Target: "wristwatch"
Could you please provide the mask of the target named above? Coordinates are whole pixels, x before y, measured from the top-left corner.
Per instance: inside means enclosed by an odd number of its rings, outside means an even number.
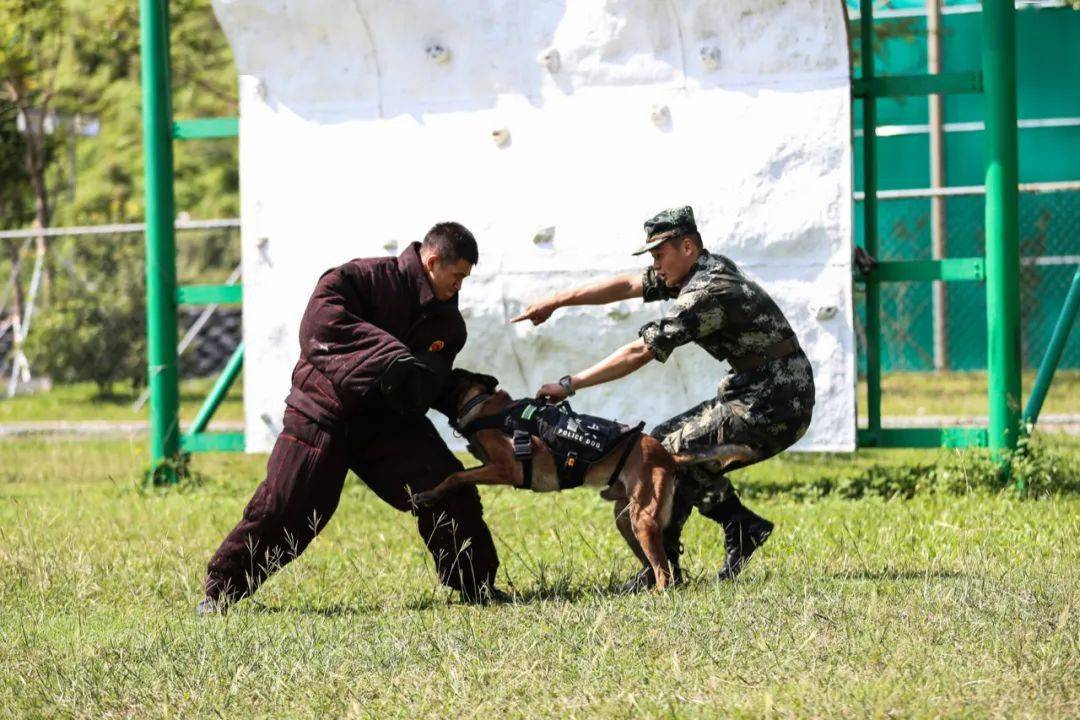
[[[571,377],[570,375],[566,375],[558,380],[560,385],[566,392],[568,397],[572,396],[576,393],[572,385]]]

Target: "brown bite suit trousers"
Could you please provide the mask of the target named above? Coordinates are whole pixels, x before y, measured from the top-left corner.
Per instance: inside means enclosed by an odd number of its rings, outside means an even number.
[[[259,485],[235,528],[229,533],[209,562],[206,591],[211,598],[234,601],[253,593],[267,576],[300,555],[331,518],[340,499],[347,470],[352,469],[379,497],[400,511],[412,511],[408,495],[432,488],[451,473],[463,469],[461,464],[440,438],[431,422],[423,415],[357,418],[339,438],[290,406],[285,412],[284,426],[269,459],[266,479]],[[441,582],[474,598],[484,586],[493,587],[498,563],[494,544],[484,520],[479,494],[474,486],[461,487],[436,506],[414,511],[420,536],[431,553]]]

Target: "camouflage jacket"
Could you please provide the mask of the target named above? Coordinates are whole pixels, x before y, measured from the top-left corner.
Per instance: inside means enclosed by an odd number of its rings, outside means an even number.
[[[647,302],[674,298],[674,304],[661,319],[646,324],[638,332],[657,360],[664,363],[677,347],[693,341],[718,360],[760,353],[774,344],[794,335],[792,328],[775,302],[758,284],[744,275],[732,260],[704,249],[680,288],[667,288],[652,267],[646,269],[643,279],[643,298]],[[813,382],[810,364],[800,348],[794,354],[745,373],[731,373],[722,383],[719,394],[743,395],[747,394],[772,395],[778,401],[784,398],[800,398],[800,405],[813,404]]]

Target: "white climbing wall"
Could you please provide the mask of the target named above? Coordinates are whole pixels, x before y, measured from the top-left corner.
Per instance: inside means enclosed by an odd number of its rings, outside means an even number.
[[[642,221],[664,207],[691,204],[708,248],[731,257],[769,289],[788,315],[814,363],[817,387],[815,420],[800,449],[851,450],[855,433],[855,345],[852,313],[849,71],[842,0],[503,0],[305,0],[214,0],[215,9],[231,41],[241,75],[241,174],[244,274],[245,400],[248,450],[268,450],[279,427],[292,367],[298,355],[297,329],[308,295],[321,271],[354,257],[396,253],[437,221],[454,219],[474,230],[482,258],[460,298],[471,336],[458,365],[494,374],[513,395],[531,394],[542,383],[585,367],[636,336],[637,329],[664,308],[635,301],[611,307],[561,310],[544,326],[506,324],[530,299],[611,273],[640,269],[645,261],[628,253],[642,242]],[[688,347],[624,380],[584,392],[573,403],[581,411],[654,424],[714,394],[723,370],[699,349]]]

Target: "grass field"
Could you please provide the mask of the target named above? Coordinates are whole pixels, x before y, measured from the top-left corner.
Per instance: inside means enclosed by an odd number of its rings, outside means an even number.
[[[767,462],[737,477],[755,507],[779,523],[776,533],[739,582],[718,585],[709,577],[719,564],[722,540],[714,525],[694,517],[686,535],[690,586],[664,595],[624,596],[613,589],[632,567],[611,522],[610,507],[587,489],[543,496],[487,488],[482,493],[503,562],[499,583],[517,592],[516,604],[482,608],[452,603],[435,582],[430,563],[409,517],[385,507],[359,482],[348,483],[338,514],[306,554],[225,618],[194,618],[205,562],[261,477],[265,456],[215,455],[196,458],[203,482],[171,490],[139,490],[134,481],[146,457],[142,441],[59,442],[27,439],[0,443],[0,713],[9,717],[786,717],[1078,717],[1080,711],[1080,496],[1074,491],[1021,501],[1008,492],[958,495],[921,491],[906,499],[879,492],[855,501],[832,494],[810,501],[796,500],[798,485],[869,468],[915,468],[956,461],[946,453],[868,452],[851,457],[803,456]],[[1051,446],[1073,474],[1080,463],[1080,441],[1055,437]]]
[[[126,386],[116,386],[112,395],[101,397],[93,383],[76,383],[56,386],[47,392],[24,395],[0,401],[0,423],[51,421],[96,421],[133,422],[147,419],[149,410],[145,405],[138,411],[133,406],[140,394]],[[180,389],[181,420],[187,422],[192,421],[213,384],[213,379],[184,380]],[[242,374],[236,381],[214,416],[215,420],[242,420]]]

